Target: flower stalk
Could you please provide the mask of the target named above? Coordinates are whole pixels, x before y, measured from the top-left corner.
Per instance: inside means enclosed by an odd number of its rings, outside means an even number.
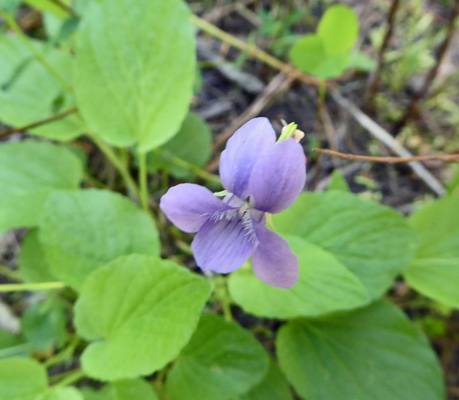
[[[67,286],[64,284],[66,283],[57,281],[55,282],[46,282],[34,283],[12,284],[0,284],[0,293],[10,292],[23,291],[35,291],[50,290],[61,289]]]

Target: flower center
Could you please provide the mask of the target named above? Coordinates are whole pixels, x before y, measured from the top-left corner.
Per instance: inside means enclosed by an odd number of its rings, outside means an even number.
[[[222,211],[217,211],[212,215],[211,220],[216,222],[225,220],[229,223],[238,221],[237,222],[242,228],[241,232],[243,235],[248,237],[248,240],[258,245],[258,241],[255,232],[254,222],[251,214],[251,210],[248,203],[244,203],[241,207],[235,209]]]

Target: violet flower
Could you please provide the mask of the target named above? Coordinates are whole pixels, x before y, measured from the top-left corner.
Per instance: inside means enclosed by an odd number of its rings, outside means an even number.
[[[167,217],[181,230],[187,232],[197,232],[191,246],[198,266],[202,269],[225,274],[236,270],[244,264],[252,254],[253,271],[261,281],[271,286],[282,288],[289,288],[296,284],[298,277],[298,260],[286,241],[279,235],[266,228],[266,213],[277,214],[288,208],[296,199],[304,187],[306,177],[305,156],[301,145],[292,138],[276,142],[276,133],[267,118],[256,118],[243,125],[229,140],[220,160],[220,174],[223,186],[229,193],[222,201],[206,188],[195,184],[180,184],[171,188],[161,199],[160,207]]]

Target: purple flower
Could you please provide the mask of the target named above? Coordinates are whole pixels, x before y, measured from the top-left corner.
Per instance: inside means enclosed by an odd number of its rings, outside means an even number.
[[[292,252],[288,244],[281,236],[266,228],[266,213],[275,214],[287,209],[296,199],[304,187],[306,177],[305,156],[301,145],[291,138],[277,143],[275,132],[267,118],[256,118],[243,125],[229,140],[220,160],[220,174],[223,186],[229,193],[222,201],[206,188],[195,184],[180,184],[171,188],[161,199],[160,207],[169,219],[181,230],[187,232],[197,232],[191,246],[198,266],[202,269],[224,274],[234,271],[243,265],[252,254],[253,271],[261,281],[271,286],[282,288],[289,288],[296,284],[298,277],[298,259]]]

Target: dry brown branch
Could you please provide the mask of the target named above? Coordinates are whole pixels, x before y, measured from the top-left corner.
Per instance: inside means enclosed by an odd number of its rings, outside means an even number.
[[[193,14],[190,17],[193,24],[205,32],[220,39],[224,42],[246,53],[248,56],[256,58],[276,69],[282,72],[309,85],[315,86],[319,86],[320,82],[320,79],[314,77],[303,73],[290,65],[278,59],[254,45],[246,43],[246,42],[230,34],[211,24],[205,20]],[[327,87],[333,87],[337,86],[331,82],[327,82]]]
[[[366,161],[376,163],[384,163],[391,164],[404,163],[408,163],[414,161],[422,161],[437,160],[447,162],[459,162],[459,154],[435,155],[420,156],[404,157],[378,157],[370,156],[358,155],[343,153],[336,151],[328,149],[318,149],[316,148],[311,150],[318,153],[327,154],[331,156],[346,160],[362,161]]]
[[[344,109],[351,115],[358,124],[365,128],[368,133],[386,146],[399,157],[414,157],[411,153],[397,142],[395,138],[352,103],[340,95],[338,91],[335,90],[330,92],[333,99]],[[413,161],[408,163],[410,167],[419,178],[425,182],[427,186],[431,188],[437,195],[443,195],[446,191],[442,184],[418,161]]]
[[[239,0],[238,2],[226,4],[222,6],[213,8],[210,12],[207,13],[202,17],[206,20],[214,24],[219,20],[226,16],[230,14],[238,8],[242,6],[244,7],[250,5],[254,0]]]
[[[377,67],[375,71],[370,76],[366,98],[373,102],[374,95],[378,92],[380,84],[380,77],[384,62],[384,55],[388,47],[391,38],[393,33],[395,18],[400,2],[400,0],[393,0],[390,8],[387,20],[387,26],[383,42],[378,52],[377,61]]]
[[[264,89],[265,85],[259,78],[236,67],[234,64],[227,61],[219,55],[212,52],[209,41],[204,41],[198,37],[197,46],[198,54],[213,65],[225,78],[238,84],[242,89],[251,94],[258,95]]]
[[[61,113],[45,119],[33,123],[22,127],[17,128],[13,128],[0,133],[0,138],[6,137],[13,134],[26,131],[46,124],[54,122],[67,116],[76,113],[78,110],[76,106],[72,108],[67,110]]]

